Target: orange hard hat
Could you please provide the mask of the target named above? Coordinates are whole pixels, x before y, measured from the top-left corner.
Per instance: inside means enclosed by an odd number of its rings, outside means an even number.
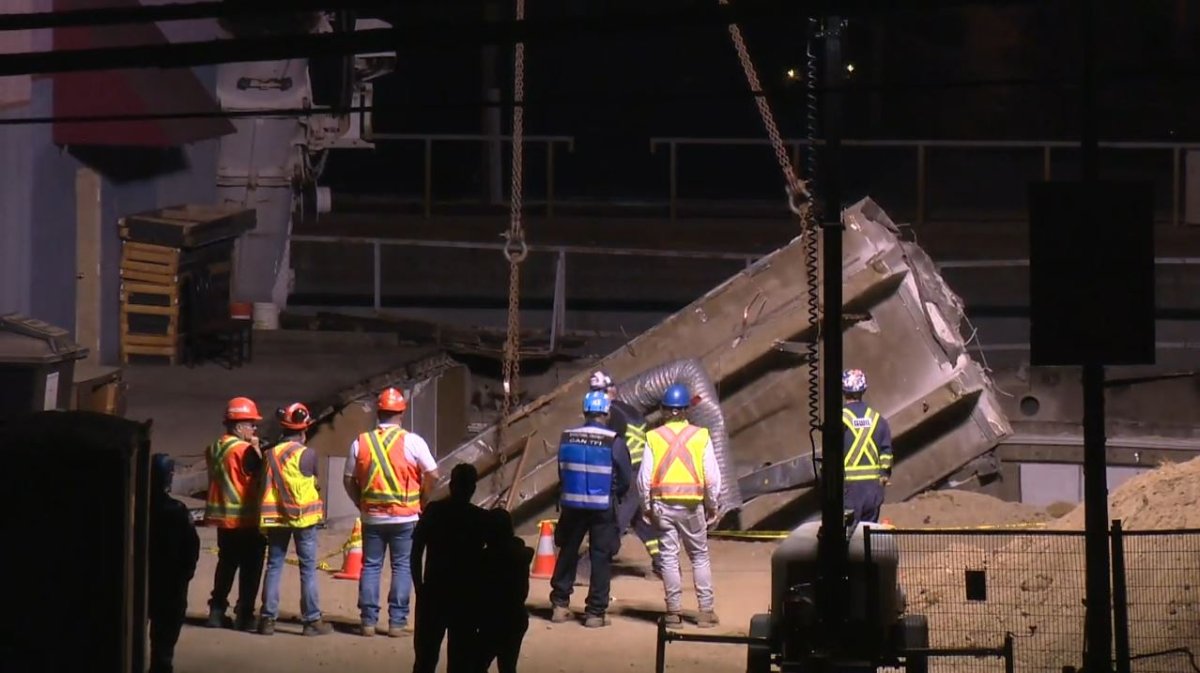
[[[397,413],[404,412],[407,408],[407,402],[402,394],[398,389],[389,387],[381,392],[378,399],[378,410],[383,411]]]
[[[294,403],[286,407],[278,409],[277,414],[280,424],[283,428],[293,430],[306,430],[312,423],[311,415],[307,407],[301,403]]]
[[[262,420],[256,405],[252,400],[246,397],[238,397],[231,399],[228,403],[225,418],[229,422],[240,421],[258,421]]]

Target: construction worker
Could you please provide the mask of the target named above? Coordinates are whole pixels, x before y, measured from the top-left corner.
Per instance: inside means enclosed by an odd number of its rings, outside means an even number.
[[[255,606],[263,571],[266,543],[259,527],[260,471],[262,460],[256,424],[262,420],[255,403],[244,396],[229,400],[224,417],[225,433],[206,450],[209,485],[203,525],[217,528],[218,556],[206,627],[217,628],[227,625],[226,611],[235,576],[238,576],[238,598],[234,611],[237,630],[253,630]]]
[[[646,434],[650,458],[643,461],[638,477],[647,519],[661,530],[660,547],[668,626],[682,624],[682,580],[679,559],[681,545],[692,565],[695,589],[700,610],[697,625],[710,628],[719,622],[714,607],[714,596],[706,528],[716,523],[721,476],[710,434],[706,428],[690,424],[685,415],[692,399],[686,385],[674,384],[666,389],[662,401],[666,423]]]
[[[378,427],[361,435],[352,442],[343,481],[346,492],[359,509],[362,519],[363,566],[359,581],[359,601],[361,634],[366,637],[374,636],[379,614],[380,579],[385,553],[391,555],[391,583],[388,598],[390,637],[404,637],[408,619],[412,584],[410,563],[413,533],[420,515],[423,489],[427,479],[437,480],[437,466],[425,439],[400,427],[401,416],[408,406],[404,397],[396,388],[387,388],[379,396],[377,402]]]
[[[646,445],[646,435],[647,423],[645,417],[632,405],[616,398],[617,389],[611,376],[605,371],[595,371],[590,378],[590,390],[603,391],[610,401],[609,428],[624,438],[629,451],[633,475],[638,474]],[[650,558],[653,575],[661,579],[662,575],[659,548],[659,532],[646,522],[641,512],[642,495],[634,478],[630,493],[620,501],[618,509],[619,536],[623,538],[630,528],[643,544]]]
[[[187,507],[169,495],[174,472],[174,461],[165,454],[154,454],[151,464],[151,498],[150,502],[148,612],[150,627],[150,662],[149,673],[172,673],[174,652],[184,621],[187,605],[188,586],[194,574],[199,555],[199,539]]]
[[[886,485],[890,477],[893,459],[891,430],[887,420],[862,400],[868,386],[866,374],[860,369],[850,369],[843,372],[842,381],[844,404],[842,412],[844,427],[844,508],[853,511],[854,524],[861,522],[878,523]]]
[[[583,399],[584,425],[563,431],[560,441],[558,463],[561,491],[560,502],[561,514],[555,530],[555,543],[560,549],[551,580],[552,622],[561,623],[572,618],[569,606],[582,541],[588,537],[591,571],[584,626],[593,628],[609,625],[606,614],[610,599],[611,563],[620,543],[616,504],[629,490],[631,474],[628,452],[624,439],[606,425],[610,408],[608,397],[602,391],[589,391]]]
[[[324,635],[332,632],[332,626],[322,619],[316,573],[318,537],[317,525],[323,520],[323,503],[317,485],[318,458],[316,452],[305,447],[306,433],[312,422],[310,413],[304,404],[295,403],[276,411],[283,434],[279,443],[264,453],[264,488],[261,502],[260,525],[266,532],[268,547],[267,565],[258,632],[263,635],[273,635],[280,601],[280,586],[289,542],[294,538],[300,568],[301,604],[304,636]]]

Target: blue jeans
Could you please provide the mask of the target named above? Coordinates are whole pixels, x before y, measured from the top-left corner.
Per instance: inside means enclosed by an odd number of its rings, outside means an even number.
[[[268,545],[267,567],[264,583],[261,614],[264,618],[277,619],[280,599],[280,586],[289,542],[294,537],[297,556],[299,557],[301,592],[301,606],[302,618],[305,623],[315,622],[321,619],[322,614],[319,607],[319,594],[316,574],[318,531],[315,525],[305,528],[270,528],[266,530]]]
[[[363,552],[363,566],[360,577],[358,606],[360,610],[361,623],[367,627],[377,624],[380,608],[378,601],[384,556],[390,549],[391,563],[391,584],[388,596],[389,627],[400,627],[407,624],[412,583],[410,563],[413,533],[416,522],[394,524],[364,524],[362,528]]]

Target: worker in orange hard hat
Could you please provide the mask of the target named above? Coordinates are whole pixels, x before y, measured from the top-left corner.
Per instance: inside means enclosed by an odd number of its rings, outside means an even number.
[[[264,488],[261,502],[260,525],[265,531],[268,544],[267,570],[264,581],[263,602],[258,631],[263,635],[273,635],[280,601],[280,587],[289,543],[294,538],[300,568],[301,604],[304,636],[326,635],[332,632],[332,626],[322,618],[316,572],[317,566],[318,525],[324,519],[324,505],[318,487],[318,458],[316,452],[305,446],[307,431],[313,422],[308,407],[298,402],[277,410],[277,416],[284,433],[278,444],[264,452]]]
[[[262,457],[257,434],[257,425],[261,418],[255,403],[247,397],[236,397],[229,401],[224,417],[225,433],[205,450],[209,484],[203,525],[217,527],[218,558],[206,625],[215,628],[229,625],[226,610],[235,575],[238,576],[238,594],[233,625],[240,630],[253,630],[255,605],[262,575],[266,542],[259,529],[259,504]]]
[[[378,427],[359,436],[351,444],[343,481],[346,492],[360,510],[362,519],[363,565],[359,583],[359,599],[361,634],[368,637],[375,634],[379,613],[380,579],[385,553],[391,556],[391,581],[388,599],[389,619],[388,636],[403,637],[407,624],[412,583],[410,563],[414,530],[421,513],[422,497],[427,486],[438,477],[437,465],[425,440],[415,433],[404,430],[399,423],[408,404],[399,389],[389,387],[380,394],[377,403]]]

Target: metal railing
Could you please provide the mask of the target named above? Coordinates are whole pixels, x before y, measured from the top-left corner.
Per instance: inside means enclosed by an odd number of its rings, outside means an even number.
[[[558,195],[558,183],[572,179],[571,174],[563,174],[555,156],[559,147],[575,154],[575,137],[563,135],[526,135],[528,145],[545,147],[545,198],[526,200],[530,205],[543,207],[547,217],[554,217],[556,206],[586,204],[617,213],[647,206],[664,207],[672,221],[680,216],[681,206],[696,200],[681,196],[681,149],[718,148],[750,148],[768,145],[766,138],[674,137],[656,137],[649,139],[650,155],[664,148],[667,155],[667,186],[665,199],[615,198],[604,202]],[[847,150],[900,150],[904,154],[884,164],[906,164],[912,160],[911,196],[915,206],[911,214],[915,223],[922,224],[930,220],[932,188],[943,183],[930,178],[930,157],[938,153],[968,150],[991,154],[1017,152],[1040,161],[1040,178],[1046,181],[1055,177],[1055,158],[1078,151],[1078,143],[1068,141],[1018,140],[1013,141],[861,139],[846,139],[841,142]],[[435,194],[435,184],[475,172],[475,165],[468,171],[456,169],[440,173],[435,168],[435,147],[444,144],[500,145],[507,149],[512,136],[476,134],[418,134],[376,133],[367,138],[368,142],[420,144],[423,154],[420,203],[421,213],[428,219],[440,201]],[[1184,209],[1183,168],[1185,151],[1200,149],[1200,143],[1136,142],[1100,142],[1102,149],[1159,153],[1170,162],[1169,177],[1156,169],[1138,174],[1145,179],[1167,179],[1170,183],[1170,214],[1166,220],[1175,225],[1182,224]],[[751,201],[770,206],[770,200],[730,197],[725,199],[707,199],[706,204],[716,203],[726,207],[747,206]],[[807,140],[785,141],[795,163],[800,161],[802,150],[809,145]],[[489,205],[507,205],[507,187],[501,186],[499,200]],[[862,187],[872,194],[880,186],[869,180]],[[786,205],[780,205],[780,217],[786,217]],[[499,171],[507,171],[507,164],[502,159]],[[654,173],[653,165],[647,164],[641,168]],[[980,213],[993,207],[979,205]],[[1015,202],[1013,213],[1023,209]],[[763,158],[764,171],[771,163]],[[779,203],[784,204],[781,185]],[[824,146],[824,141],[818,139],[816,146]],[[726,160],[720,170],[728,171]],[[893,210],[896,204],[884,203]]]
[[[916,206],[915,222],[922,225],[926,220],[928,207],[927,198],[929,193],[927,175],[928,155],[931,150],[970,150],[991,151],[1032,150],[1040,153],[1042,162],[1041,178],[1048,181],[1053,178],[1053,150],[1079,150],[1079,143],[1066,141],[904,140],[885,139],[875,140],[847,139],[840,142],[847,148],[897,148],[910,150],[914,153],[916,166],[914,183]],[[675,220],[679,199],[679,148],[684,147],[712,146],[745,147],[769,144],[766,139],[729,138],[655,137],[650,139],[650,149],[652,154],[661,146],[667,147],[669,170],[669,197],[671,218]],[[1182,172],[1182,157],[1185,150],[1200,149],[1200,143],[1130,142],[1100,142],[1101,149],[1170,151],[1171,164],[1172,206],[1170,223],[1180,225],[1183,211]],[[794,163],[799,165],[801,148],[809,146],[808,140],[793,140],[784,142],[790,149]],[[824,146],[826,141],[818,140],[816,146]],[[781,188],[780,201],[784,199]]]
[[[471,250],[493,250],[497,252],[497,264],[502,263],[503,243],[364,237],[308,235],[292,235],[289,240],[294,243],[341,244],[370,246],[372,253],[373,305],[376,310],[382,309],[384,268],[382,250],[385,246],[423,248]],[[747,267],[763,256],[759,254],[663,249],[648,249],[567,245],[540,245],[532,244],[527,247],[531,253],[543,252],[555,254],[558,258],[559,274],[564,276],[568,255],[629,256],[640,257],[740,261]],[[560,278],[555,285],[555,293],[565,293],[564,282]],[[556,297],[555,306],[565,306],[565,296]]]
[[[877,538],[890,537],[898,554],[898,580],[906,598],[906,612],[928,618],[931,648],[949,648],[993,645],[1012,634],[1017,672],[1054,673],[1082,664],[1085,638],[1086,559],[1085,538],[1082,530],[1005,530],[1001,529],[901,530],[874,529],[867,532],[872,550],[888,548]],[[1111,529],[1115,669],[1122,673],[1200,673],[1200,530],[1159,530],[1123,531],[1119,521]],[[954,671],[994,671],[994,662],[957,662]]]
[[[423,180],[422,203],[423,214],[427,218],[431,217],[434,201],[434,172],[433,167],[434,145],[446,143],[466,143],[512,145],[512,135],[452,134],[427,134],[373,133],[363,139],[370,142],[420,143],[423,147]],[[564,145],[568,152],[574,152],[575,140],[573,136],[545,135],[524,135],[525,144],[542,145],[546,148],[545,187],[545,200],[525,200],[528,205],[545,205],[548,218],[553,216],[556,168],[555,161],[555,150],[558,145]]]

